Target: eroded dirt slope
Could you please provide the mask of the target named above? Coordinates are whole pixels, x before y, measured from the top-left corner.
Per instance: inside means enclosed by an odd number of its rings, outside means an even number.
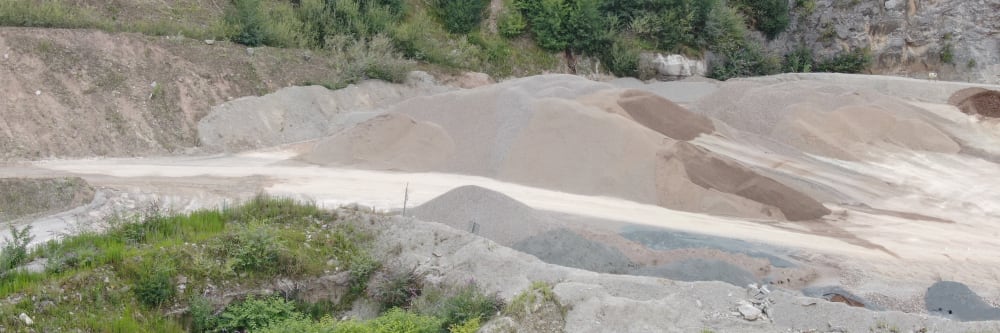
[[[256,48],[251,52],[243,46],[222,42],[209,45],[202,41],[173,37],[154,37],[135,34],[113,34],[92,30],[0,28],[0,160],[35,159],[50,157],[125,156],[158,155],[180,152],[198,145],[197,122],[209,112],[212,106],[243,96],[262,95],[290,85],[337,82],[334,59],[293,49]]]

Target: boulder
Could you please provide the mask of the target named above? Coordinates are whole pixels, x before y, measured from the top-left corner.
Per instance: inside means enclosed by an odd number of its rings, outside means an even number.
[[[640,58],[640,68],[652,68],[655,72],[657,79],[667,81],[674,80],[678,80],[693,76],[704,76],[707,72],[707,67],[704,60],[691,59],[679,54],[670,54],[666,55],[658,53],[643,53]]]

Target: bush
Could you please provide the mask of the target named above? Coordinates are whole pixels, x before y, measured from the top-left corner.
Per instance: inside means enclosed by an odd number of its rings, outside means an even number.
[[[7,271],[16,268],[27,260],[28,256],[28,244],[32,241],[33,237],[30,232],[31,226],[29,225],[19,230],[12,225],[9,229],[11,236],[5,239],[6,243],[0,251],[0,277]]]
[[[264,44],[266,36],[265,25],[265,21],[261,11],[260,0],[232,0],[233,7],[228,10],[225,19],[226,23],[234,27],[235,35],[231,38],[235,42],[252,47]]]
[[[770,39],[772,39],[785,30],[789,24],[789,9],[787,0],[737,0],[732,4],[743,12],[750,21],[751,25],[757,30],[762,32]]]
[[[816,4],[815,0],[796,0],[796,7],[800,9],[803,15],[808,16],[814,12],[816,8]]]
[[[468,33],[478,26],[484,16],[489,0],[436,0],[435,6],[438,15],[444,26],[449,32],[461,34]]]
[[[639,77],[639,68],[640,54],[637,43],[631,40],[625,39],[620,39],[615,41],[610,49],[604,54],[603,61],[608,70],[618,77]]]
[[[172,299],[175,293],[175,285],[172,278],[173,274],[173,269],[162,267],[148,267],[141,273],[134,285],[134,292],[138,300],[143,304],[150,307],[157,307],[166,303]]]
[[[942,47],[940,54],[940,62],[948,64],[954,64],[954,57],[953,48],[951,44],[946,42]]]
[[[812,49],[805,47],[800,47],[795,50],[785,55],[782,70],[784,72],[803,72],[807,73],[813,70],[815,60]]]
[[[193,297],[189,302],[188,314],[191,324],[190,330],[193,332],[205,332],[217,327],[217,319],[214,313],[214,308],[207,299],[200,297]]]
[[[279,267],[278,263],[281,256],[282,247],[275,236],[270,232],[263,228],[255,228],[242,231],[235,235],[225,237],[224,244],[230,245],[227,251],[232,260],[232,267],[235,272],[240,273],[261,273],[265,274],[274,273]]]
[[[475,318],[485,321],[489,320],[504,307],[503,301],[495,296],[491,296],[481,293],[475,285],[470,285],[461,289],[454,295],[445,300],[440,313],[438,316],[444,320],[443,324],[446,328],[455,325],[459,325]]]
[[[366,330],[357,332],[390,333],[438,333],[444,325],[439,318],[428,316],[423,316],[401,310],[397,308],[389,311],[369,322],[366,326]],[[342,332],[339,326],[337,332]]]
[[[817,71],[824,72],[847,73],[860,73],[867,69],[871,62],[871,57],[869,51],[865,49],[859,49],[851,52],[839,54],[834,57],[818,63],[816,66]]]
[[[294,303],[279,297],[257,298],[251,296],[242,302],[227,307],[224,312],[218,316],[215,330],[225,332],[251,331],[265,328],[273,324],[282,322],[289,319],[302,318],[303,316],[295,311]]]
[[[525,31],[527,27],[527,23],[522,13],[517,10],[504,9],[500,14],[498,21],[498,31],[503,37],[512,38],[522,35]]]
[[[407,272],[387,273],[380,275],[369,289],[369,297],[373,300],[379,303],[383,311],[396,307],[403,308],[409,307],[412,300],[421,294],[423,281],[421,276],[412,271]]]
[[[454,324],[448,327],[449,333],[475,333],[479,330],[481,326],[480,319],[477,317],[466,321],[460,324]]]
[[[764,52],[759,44],[753,43],[749,43],[746,47],[733,51],[723,52],[719,54],[720,59],[714,63],[710,70],[709,77],[720,80],[726,80],[730,78],[739,77],[755,76],[777,74],[781,68],[781,62],[775,57],[769,55]]]

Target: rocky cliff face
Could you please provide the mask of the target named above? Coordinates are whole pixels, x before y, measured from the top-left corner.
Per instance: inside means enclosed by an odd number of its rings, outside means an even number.
[[[987,83],[1000,83],[1000,0],[789,0],[793,12],[792,21],[787,31],[777,38],[765,44],[773,51],[783,53],[803,46],[813,49],[820,58],[860,48],[869,48],[873,57],[872,73],[925,78],[933,71],[941,80],[957,80]]]

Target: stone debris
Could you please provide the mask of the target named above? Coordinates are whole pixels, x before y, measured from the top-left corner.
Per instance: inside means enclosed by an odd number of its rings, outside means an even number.
[[[774,302],[770,295],[771,292],[766,285],[758,285],[754,283],[747,286],[747,300],[741,300],[736,303],[736,311],[740,317],[748,321],[767,320],[773,323],[773,311],[772,306]]]
[[[33,322],[32,318],[27,315],[28,314],[22,312],[21,314],[20,312],[19,318],[24,324],[29,326],[33,324]]]

